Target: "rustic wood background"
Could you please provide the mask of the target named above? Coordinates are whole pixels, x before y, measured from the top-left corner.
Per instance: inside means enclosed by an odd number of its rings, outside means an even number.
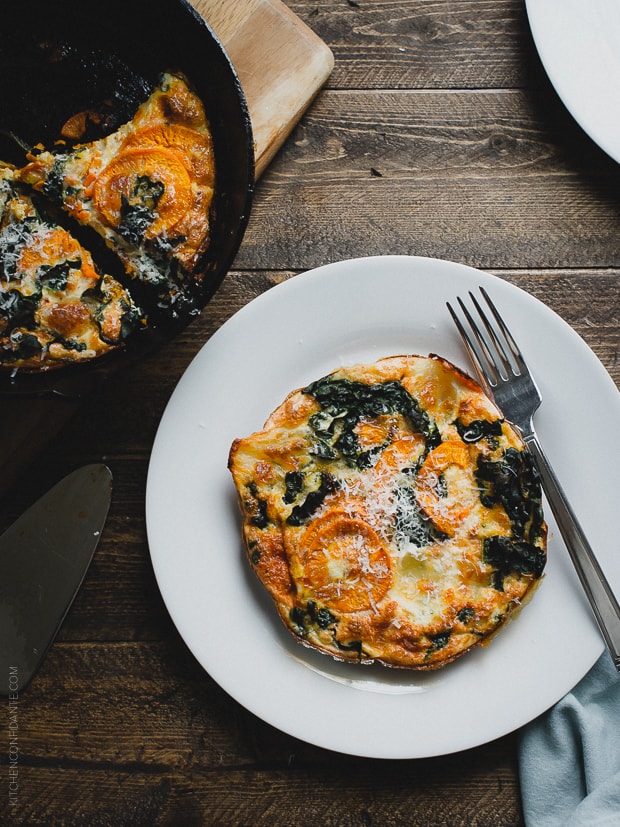
[[[105,460],[114,473],[114,495],[108,523],[87,578],[41,671],[19,700],[19,803],[14,809],[0,808],[2,824],[86,827],[240,826],[427,827],[516,827],[523,824],[516,762],[518,733],[465,753],[426,760],[384,762],[335,754],[301,743],[255,718],[227,696],[195,662],[166,613],[152,570],[145,533],[144,494],[149,454],[162,412],[187,364],[213,332],[238,309],[271,286],[309,268],[349,256],[395,253],[443,257],[491,271],[531,292],[565,318],[593,349],[620,387],[620,169],[579,130],[550,86],[535,52],[522,0],[287,0],[286,5],[316,32],[332,50],[336,62],[329,80],[258,182],[252,216],[234,267],[208,308],[177,340],[139,367],[118,376],[76,407],[54,399],[31,461],[21,464],[2,503],[2,528],[63,475],[85,462]],[[7,788],[6,737],[0,755],[3,797]],[[4,418],[3,442],[11,442],[12,423]],[[32,401],[12,416],[30,417]]]

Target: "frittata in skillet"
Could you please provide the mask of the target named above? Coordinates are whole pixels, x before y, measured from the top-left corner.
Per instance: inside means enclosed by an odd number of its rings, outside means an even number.
[[[76,146],[66,151],[36,149],[30,156],[30,162],[21,172],[21,179],[57,202],[80,223],[93,228],[119,257],[129,275],[152,288],[172,307],[186,285],[199,277],[198,264],[209,243],[209,212],[214,190],[215,173],[211,133],[202,103],[183,77],[166,72],[158,86],[140,107],[132,120],[102,139]]]
[[[371,364],[345,367],[293,393],[272,413],[262,430],[232,444],[228,463],[239,496],[248,561],[272,598],[286,627],[303,643],[341,660],[384,664],[415,669],[432,669],[445,665],[490,637],[530,595],[542,575],[546,560],[546,526],[542,515],[540,483],[522,440],[473,380],[442,358],[434,356],[395,356]]]
[[[111,275],[102,275],[94,265],[91,255],[66,229],[42,217],[29,196],[21,191],[12,169],[0,166],[0,367],[38,371],[91,360],[119,347],[129,332],[142,322],[142,314],[125,289]]]

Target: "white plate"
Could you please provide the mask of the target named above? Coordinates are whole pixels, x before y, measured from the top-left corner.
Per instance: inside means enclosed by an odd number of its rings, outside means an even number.
[[[423,258],[391,256],[344,261],[319,268],[277,285],[247,305],[219,329],[190,364],[167,406],[153,448],[147,484],[147,528],[152,559],[161,592],[178,630],[200,663],[231,696],[261,719],[302,740],[343,753],[382,758],[419,758],[459,751],[492,740],[525,724],[562,697],[588,671],[604,647],[552,519],[547,574],[532,603],[486,647],[437,672],[425,673],[340,663],[300,645],[287,633],[268,597],[247,565],[241,543],[240,512],[226,461],[232,440],[257,431],[290,390],[300,387],[342,365],[403,353],[437,353],[469,370],[469,364],[444,302],[480,284],[490,291],[518,337],[546,398],[537,420],[542,440],[614,586],[620,587],[620,557],[610,516],[617,512],[620,466],[616,436],[620,413],[620,393],[596,357],[572,329],[539,301],[503,280],[458,264]]]
[[[620,3],[616,0],[526,0],[527,12],[536,47],[546,71],[558,94],[574,118],[591,138],[616,161],[620,162],[620,39]]]

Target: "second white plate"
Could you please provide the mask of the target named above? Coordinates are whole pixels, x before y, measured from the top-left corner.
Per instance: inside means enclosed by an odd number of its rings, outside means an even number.
[[[617,103],[620,98],[620,4],[615,0],[526,0],[527,12],[536,47],[549,78],[566,107],[585,132],[613,159],[620,162],[620,108]]]
[[[620,591],[620,562],[612,520],[620,487],[620,449],[601,435],[616,433],[620,414],[620,394],[597,358],[574,331],[543,304],[507,282],[459,264],[415,257],[378,257],[335,263],[301,275],[269,290],[237,313],[208,341],[184,374],[166,409],[153,448],[147,487],[147,525],[151,556],[162,595],[182,637],[204,668],[232,697],[269,724],[308,742],[345,753],[378,758],[420,758],[463,750],[504,735],[536,717],[570,690],[596,661],[604,646],[552,518],[546,576],[530,605],[486,647],[439,671],[427,674],[337,662],[299,645],[284,629],[271,602],[245,561],[236,493],[226,464],[232,440],[257,430],[288,393],[342,365],[403,353],[438,353],[469,371],[469,363],[444,303],[469,290],[485,285],[516,335],[546,398],[537,419],[539,434],[613,586]]]

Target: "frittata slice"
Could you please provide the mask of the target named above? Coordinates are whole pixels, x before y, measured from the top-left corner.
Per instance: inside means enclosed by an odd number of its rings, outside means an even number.
[[[473,380],[441,357],[409,355],[343,368],[289,395],[260,431],[233,443],[228,461],[241,504],[244,540],[250,565],[271,596],[283,622],[299,641],[341,660],[382,664],[415,669],[432,669],[445,665],[491,637],[530,595],[543,575],[546,558],[546,533],[539,480],[522,439]]]
[[[202,103],[183,77],[166,72],[148,99],[138,109],[133,119],[106,137],[68,150],[58,147],[51,151],[39,147],[30,154],[30,161],[20,172],[21,179],[54,200],[80,223],[94,229],[120,258],[128,275],[151,287],[172,309],[184,286],[201,278],[199,265],[209,243],[210,209],[215,187],[215,169],[211,131]]]
[[[20,189],[14,170],[4,166],[0,170],[0,368],[40,371],[91,360],[120,347],[129,333],[143,323],[143,314],[124,287],[110,275],[102,275],[95,266],[91,255],[70,232],[57,224],[42,217],[29,196]]]

